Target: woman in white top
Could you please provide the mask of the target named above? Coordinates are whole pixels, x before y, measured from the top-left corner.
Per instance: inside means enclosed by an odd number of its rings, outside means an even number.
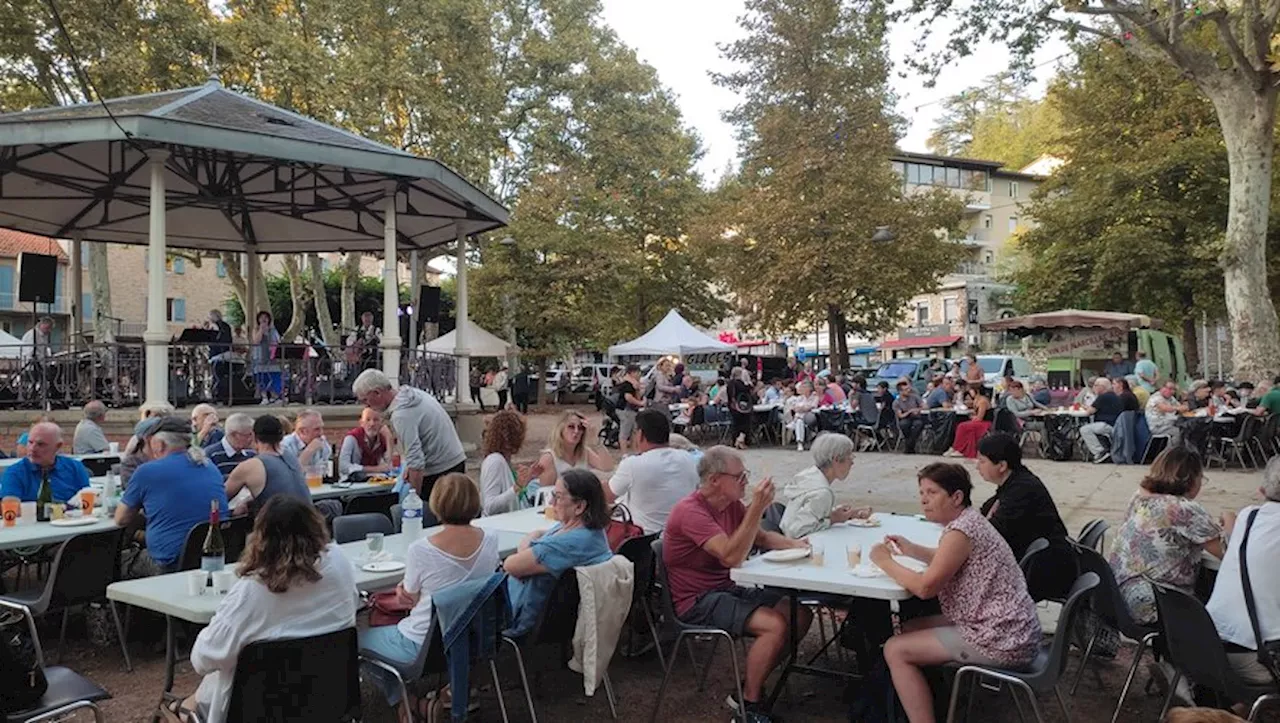
[[[431,593],[461,582],[490,575],[496,571],[499,563],[497,534],[473,526],[469,523],[478,515],[481,504],[479,491],[471,479],[461,473],[450,473],[434,484],[429,500],[429,509],[441,522],[444,528],[429,537],[419,538],[408,546],[404,579],[395,589],[402,602],[414,604],[410,614],[396,625],[370,628],[360,631],[360,648],[375,651],[396,665],[403,674],[416,660],[431,628],[433,611]],[[400,705],[400,687],[391,675],[369,666],[364,672],[371,673],[390,705],[398,707],[403,722],[406,708]],[[422,701],[411,701],[415,708]]]
[[[541,486],[549,488],[554,487],[556,480],[570,469],[592,469],[600,471],[611,471],[616,464],[611,456],[586,444],[587,432],[587,422],[583,415],[573,410],[563,414],[552,432],[548,449],[543,450],[538,463],[541,467],[539,481]]]
[[[189,659],[195,672],[204,676],[195,694],[181,703],[186,710],[200,710],[204,721],[219,723],[225,719],[239,653],[251,643],[267,639],[309,637],[354,627],[358,602],[353,566],[336,545],[330,543],[325,522],[311,504],[287,495],[272,498],[259,512],[241,560],[239,579],[220,603],[211,623],[199,633]]]
[[[785,426],[793,431],[797,444],[797,451],[803,451],[807,430],[816,427],[818,422],[816,410],[820,402],[820,397],[814,390],[813,385],[807,381],[801,381],[796,386],[796,395],[785,399],[783,407],[783,421]]]
[[[481,514],[486,515],[498,514],[531,507],[536,500],[538,483],[530,484],[542,471],[539,464],[514,466],[511,458],[520,451],[525,439],[526,425],[525,417],[514,410],[506,409],[498,412],[489,420],[483,435],[484,456],[480,470]]]

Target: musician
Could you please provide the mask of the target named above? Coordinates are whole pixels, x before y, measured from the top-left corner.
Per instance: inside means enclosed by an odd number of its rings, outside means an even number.
[[[212,392],[214,399],[228,399],[229,395],[226,386],[229,376],[226,370],[231,359],[231,345],[233,338],[231,327],[223,318],[221,311],[217,309],[210,309],[205,328],[214,331],[216,335],[213,341],[209,345],[209,358],[211,370],[213,388]]]
[[[51,347],[53,320],[50,316],[41,316],[36,326],[26,332],[21,339],[20,355],[25,368],[24,376],[31,384],[31,396],[35,397],[42,393],[49,379],[52,365],[53,351]]]
[[[372,311],[366,311],[361,314],[361,324],[348,339],[348,358],[351,363],[358,363],[358,369],[377,367],[377,354],[380,343],[381,331],[374,324],[374,315]]]

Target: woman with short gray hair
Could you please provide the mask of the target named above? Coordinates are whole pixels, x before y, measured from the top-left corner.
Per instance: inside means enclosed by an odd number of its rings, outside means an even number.
[[[836,505],[834,492],[830,488],[831,484],[847,477],[853,465],[854,443],[845,434],[823,433],[814,440],[812,451],[815,465],[803,471],[781,490],[780,500],[786,507],[780,525],[782,533],[791,538],[799,538],[851,519],[865,519],[873,512],[871,507],[855,508],[848,505]]]

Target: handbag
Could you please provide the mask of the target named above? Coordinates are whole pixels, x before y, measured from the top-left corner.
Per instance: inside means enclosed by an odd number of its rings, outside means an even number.
[[[369,596],[370,607],[369,620],[370,627],[375,627],[395,625],[408,616],[414,604],[402,602],[395,590],[377,592]]]
[[[616,553],[625,542],[636,537],[641,537],[645,534],[643,528],[633,522],[629,509],[624,504],[616,504],[611,511],[611,518],[606,528],[606,533],[610,549]]]
[[[1239,561],[1241,571],[1243,592],[1250,621],[1254,632],[1259,662],[1266,668],[1276,682],[1280,685],[1280,640],[1264,641],[1261,630],[1246,561],[1246,553],[1249,534],[1259,510],[1255,508],[1249,515],[1240,548]]]
[[[5,611],[0,614],[0,714],[11,714],[31,708],[41,699],[48,687],[47,680],[39,658],[26,615],[16,611]]]

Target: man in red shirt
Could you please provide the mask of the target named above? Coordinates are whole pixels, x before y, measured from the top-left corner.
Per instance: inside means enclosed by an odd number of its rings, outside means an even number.
[[[808,542],[761,530],[761,517],[774,499],[774,485],[769,477],[754,488],[749,505],[742,502],[749,475],[740,454],[724,445],[708,449],[698,464],[700,487],[673,506],[665,528],[663,556],[676,613],[686,623],[723,629],[735,636],[748,635],[756,638],[747,656],[744,692],[748,723],[767,723],[768,719],[760,705],[763,682],[778,663],[788,642],[789,601],[778,591],[736,586],[730,578],[730,569],[743,563],[753,546],[770,549],[807,547]],[[799,636],[803,638],[812,619],[807,609],[801,609],[798,616]]]

